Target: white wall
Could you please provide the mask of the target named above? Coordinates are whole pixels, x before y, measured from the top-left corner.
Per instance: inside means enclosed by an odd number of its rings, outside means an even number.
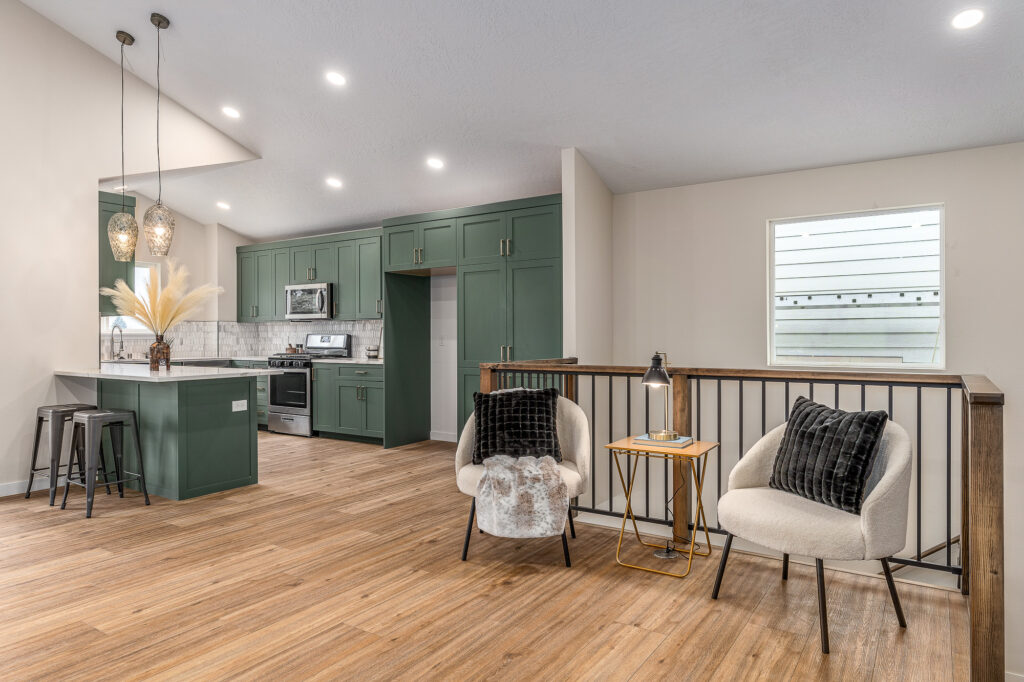
[[[436,275],[431,277],[431,325],[430,342],[431,364],[431,440],[457,441],[457,344],[457,320],[456,275]]]
[[[90,396],[88,389],[54,381],[53,369],[94,365],[98,356],[97,311],[98,261],[97,182],[119,174],[119,70],[115,64],[15,0],[0,1],[0,90],[6,95],[0,113],[4,149],[0,158],[0,202],[5,208],[0,229],[0,289],[5,292],[5,325],[15,325],[22,334],[0,333],[0,355],[19,358],[9,365],[0,388],[0,408],[7,417],[0,432],[0,494],[15,492],[19,481],[26,480],[35,406]],[[199,166],[254,158],[252,154],[165,97],[161,116],[164,159],[167,168]],[[153,126],[154,90],[132,76],[127,79],[127,152],[129,171],[154,171]],[[39,300],[60,305],[38,306]],[[22,295],[30,284],[32,296]]]
[[[563,356],[576,356],[584,363],[609,363],[612,358],[611,320],[612,260],[612,195],[602,180],[576,148],[562,149],[563,291]]]
[[[767,362],[766,223],[769,219],[931,203],[945,204],[945,271],[948,369],[957,373],[984,373],[1005,391],[1006,633],[1008,670],[1024,672],[1024,650],[1011,644],[1024,641],[1024,549],[1024,535],[1013,531],[1024,526],[1024,507],[1015,500],[1024,486],[1024,402],[1024,360],[1021,355],[1024,321],[1019,296],[1024,289],[1024,191],[1024,147],[1022,143],[619,195],[614,198],[614,359],[617,364],[644,364],[654,349],[665,349],[678,364],[727,368],[765,368]]]
[[[206,225],[209,263],[207,270],[210,282],[225,289],[213,303],[214,307],[213,314],[209,319],[225,321],[237,321],[237,268],[236,247],[253,243],[251,240],[220,224]]]

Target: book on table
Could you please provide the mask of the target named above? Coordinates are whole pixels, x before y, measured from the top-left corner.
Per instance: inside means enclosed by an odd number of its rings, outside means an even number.
[[[691,445],[694,441],[692,437],[688,436],[680,436],[672,440],[660,440],[651,438],[649,434],[644,434],[634,438],[633,441],[636,444],[642,444],[660,447],[681,449]]]

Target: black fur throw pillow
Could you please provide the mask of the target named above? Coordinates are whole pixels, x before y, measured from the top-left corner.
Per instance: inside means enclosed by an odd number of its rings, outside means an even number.
[[[795,402],[776,457],[769,485],[854,514],[859,514],[864,497],[865,483],[870,473],[888,417],[885,411],[846,412],[816,403],[800,396]]]
[[[556,430],[556,417],[558,390],[554,388],[513,390],[490,393],[474,393],[475,437],[473,452],[473,464],[482,464],[484,459],[498,455],[517,457],[550,455],[558,462],[562,461]]]

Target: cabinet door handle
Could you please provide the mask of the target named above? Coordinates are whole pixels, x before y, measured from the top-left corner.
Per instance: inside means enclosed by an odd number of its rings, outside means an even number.
[[[505,255],[508,256],[506,257],[511,256],[511,245],[512,241],[510,237],[505,240],[506,244]]]
[[[337,303],[335,300],[333,303],[333,316],[337,316]]]
[[[504,361],[505,346],[501,344],[500,348],[499,357],[499,362],[504,362],[505,360]]]
[[[378,314],[382,314],[382,299],[377,299],[376,304],[376,311]]]
[[[505,240],[501,239],[500,241],[499,239],[499,256],[503,256],[505,255],[504,250],[504,244]]]
[[[509,345],[506,348],[506,361],[511,363],[512,359],[512,347],[513,346]]]

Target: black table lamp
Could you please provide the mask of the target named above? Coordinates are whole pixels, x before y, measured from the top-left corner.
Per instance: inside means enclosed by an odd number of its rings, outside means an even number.
[[[670,429],[669,400],[668,388],[672,385],[665,366],[667,363],[667,354],[659,351],[653,355],[651,365],[642,378],[642,384],[649,387],[661,387],[665,389],[664,403],[665,413],[664,429],[651,431],[648,435],[653,440],[674,440],[679,437],[677,432]]]

